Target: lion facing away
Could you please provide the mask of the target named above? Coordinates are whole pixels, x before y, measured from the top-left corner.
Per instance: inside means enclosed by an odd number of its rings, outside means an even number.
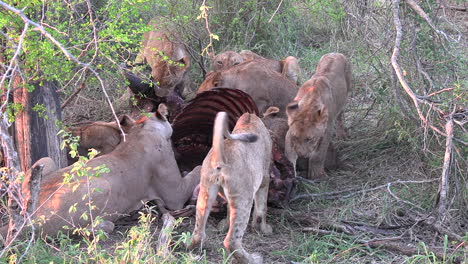
[[[270,59],[263,57],[251,51],[247,50],[243,50],[239,53],[232,51],[226,51],[215,56],[211,61],[211,70],[216,72],[217,71],[222,71],[227,70],[233,67],[242,63],[254,60],[260,64],[264,67],[277,72],[284,76],[285,78],[289,79],[298,85],[300,84],[301,70],[299,64],[298,59],[292,56],[289,56],[282,60],[278,60]]]
[[[295,168],[298,156],[309,158],[308,178],[320,178],[326,176],[324,169],[324,163],[331,139],[334,134],[336,125],[336,136],[343,139],[346,135],[343,123],[343,112],[352,84],[351,67],[345,56],[339,53],[330,53],[322,56],[317,66],[316,72],[299,90],[293,102],[288,105],[287,109],[288,123],[289,127],[286,137],[285,145],[287,158],[292,162]]]
[[[269,182],[269,172],[271,161],[272,142],[268,131],[260,119],[255,114],[245,113],[238,120],[231,135],[227,129],[227,113],[219,112],[216,117],[214,127],[213,146],[203,162],[201,173],[200,191],[197,202],[196,217],[196,222],[190,247],[194,248],[204,241],[206,236],[205,231],[206,223],[218,191],[223,192],[228,202],[228,216],[229,230],[224,241],[225,248],[241,263],[262,263],[262,257],[257,254],[250,254],[243,249],[242,242],[243,235],[247,227],[254,199],[255,201],[254,215],[252,219],[252,225],[255,229],[259,223],[261,232],[268,234],[272,232],[272,228],[266,222],[267,199]]]
[[[198,89],[197,93],[209,90],[216,87],[220,87],[238,89],[250,95],[257,105],[258,109],[261,113],[265,112],[269,106],[277,106],[280,110],[279,116],[286,117],[285,110],[287,105],[292,101],[299,88],[290,80],[282,76],[280,73],[267,68],[256,60],[252,60],[240,64],[223,71],[211,72],[207,75],[205,80]]]

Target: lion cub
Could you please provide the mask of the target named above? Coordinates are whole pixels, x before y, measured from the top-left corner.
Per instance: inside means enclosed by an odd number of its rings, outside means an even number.
[[[254,114],[244,113],[237,122],[231,135],[228,131],[227,124],[227,113],[219,112],[215,119],[212,148],[204,160],[201,171],[200,192],[198,196],[196,210],[196,222],[190,248],[198,246],[206,237],[205,230],[207,219],[218,192],[222,192],[228,201],[228,216],[229,230],[224,241],[225,248],[241,263],[262,263],[262,257],[257,254],[250,254],[245,251],[242,245],[242,238],[248,223],[253,202],[255,199],[254,215],[251,223],[255,229],[259,223],[261,232],[269,234],[273,230],[266,222],[267,198],[269,183],[269,171],[271,160],[272,142],[268,131],[261,119]]]
[[[329,146],[336,127],[336,136],[343,139],[346,135],[343,123],[343,113],[347,98],[352,86],[351,73],[351,67],[348,61],[344,55],[340,53],[330,53],[322,56],[317,66],[316,73],[306,82],[302,85],[292,103],[287,106],[287,112],[289,129],[286,135],[285,144],[285,149],[286,155],[295,167],[298,156],[309,158],[308,178],[321,178],[327,175],[324,170],[325,162]]]

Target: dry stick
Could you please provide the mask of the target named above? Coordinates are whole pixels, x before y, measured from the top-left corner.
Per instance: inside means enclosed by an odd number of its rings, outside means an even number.
[[[164,258],[168,257],[170,255],[169,244],[171,240],[171,232],[175,224],[175,219],[171,214],[167,212],[162,215],[163,223],[158,239],[158,250],[163,253],[162,254]]]
[[[196,18],[199,19],[204,19],[205,21],[205,28],[207,31],[209,35],[209,44],[202,50],[202,54],[205,53],[211,58],[214,57],[215,51],[214,53],[213,42],[213,35],[211,31],[210,31],[208,19],[208,11],[207,13],[208,7],[205,5],[206,1],[207,0],[203,0],[203,2],[200,8],[201,12],[201,14]],[[211,53],[209,50],[211,47]]]
[[[60,42],[59,42],[51,35],[40,25],[36,23],[31,20],[20,10],[7,4],[0,0],[0,6],[4,7],[5,9],[10,11],[18,15],[26,24],[30,24],[34,26],[36,30],[37,30],[44,36],[57,46],[68,59],[73,61],[82,66],[89,69],[95,76],[98,80],[100,84],[102,90],[111,109],[112,113],[123,136],[123,140],[126,141],[126,135],[121,126],[119,120],[117,116],[114,108],[106,90],[104,83],[99,74],[88,64],[84,63],[79,60],[65,49]],[[2,84],[0,81],[0,86]]]
[[[440,181],[438,193],[439,193],[438,206],[436,214],[436,221],[442,223],[444,215],[447,210],[447,199],[449,191],[449,180],[451,163],[453,144],[452,137],[453,139],[453,116],[455,110],[449,115],[445,126],[445,130],[447,135],[446,140],[446,148],[444,158],[443,169]]]
[[[413,0],[405,0],[408,5],[422,18],[424,19],[435,32],[443,36],[446,40],[450,41],[449,37],[442,31],[438,30],[432,22],[432,21],[424,10]],[[455,41],[457,40],[453,40],[451,41]]]
[[[276,9],[270,18],[268,22],[269,23],[271,22],[273,18],[276,14],[281,6],[283,2],[283,0],[281,0]]]
[[[409,86],[404,77],[399,65],[397,61],[399,55],[400,45],[402,37],[402,26],[399,17],[399,6],[400,0],[393,0],[393,8],[394,22],[396,30],[396,35],[393,53],[391,57],[391,62],[400,83],[408,95],[409,95],[413,102],[420,118],[423,122],[426,127],[427,121],[421,111],[419,105],[419,101],[418,97]]]
[[[83,77],[84,79],[79,87],[74,91],[72,95],[71,95],[66,99],[64,103],[62,103],[61,107],[62,111],[72,100],[73,99],[85,88],[85,84],[87,80],[89,71],[86,69]]]

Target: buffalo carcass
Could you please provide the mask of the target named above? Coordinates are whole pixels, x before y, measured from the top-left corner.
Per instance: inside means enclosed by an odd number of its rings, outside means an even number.
[[[259,115],[258,109],[252,98],[244,92],[236,89],[220,88],[216,88],[199,94],[195,98],[188,102],[182,110],[174,119],[172,126],[174,131],[172,137],[178,162],[181,169],[189,171],[196,165],[200,165],[212,146],[212,137],[214,120],[217,113],[223,111],[228,113],[229,121],[229,129],[232,130],[238,118],[245,112],[254,113]],[[294,174],[292,165],[286,157],[277,142],[273,142],[273,161],[270,174],[271,178],[269,192],[269,204],[281,207],[287,206],[290,197],[291,191],[295,183]]]

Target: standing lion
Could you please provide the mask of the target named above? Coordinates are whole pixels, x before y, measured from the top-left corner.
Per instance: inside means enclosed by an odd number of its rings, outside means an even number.
[[[213,139],[213,146],[203,162],[201,171],[200,192],[198,196],[196,214],[196,222],[190,247],[193,248],[202,243],[206,236],[205,231],[206,224],[212,205],[216,198],[218,191],[222,191],[228,202],[228,216],[229,230],[223,244],[229,252],[233,254],[239,263],[263,263],[260,255],[247,253],[242,245],[243,235],[247,227],[254,199],[255,201],[254,215],[251,223],[254,228],[260,225],[260,230],[264,233],[272,233],[272,227],[266,223],[267,199],[269,183],[269,172],[271,161],[272,142],[268,131],[261,119],[254,114],[244,113],[238,120],[231,135],[227,129],[227,113],[219,112],[215,119]]]
[[[286,135],[285,147],[286,155],[296,168],[296,161],[299,156],[309,158],[308,178],[318,178],[325,177],[324,165],[328,148],[335,131],[335,125],[337,138],[344,138],[346,134],[343,123],[343,113],[352,84],[351,67],[348,61],[344,55],[339,53],[330,53],[323,56],[320,60],[317,67],[316,72],[299,90],[293,102],[287,106],[287,112],[289,129]]]

